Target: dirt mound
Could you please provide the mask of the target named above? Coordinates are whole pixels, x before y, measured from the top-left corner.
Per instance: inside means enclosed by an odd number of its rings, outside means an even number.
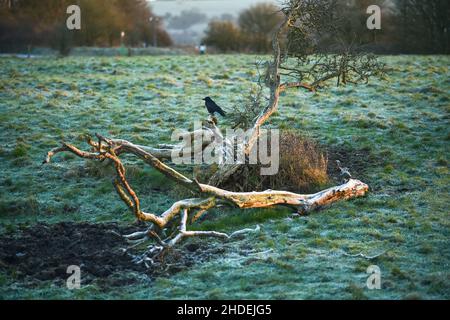
[[[81,278],[82,284],[90,283],[93,279],[106,278],[112,280],[122,273],[134,272],[152,278],[159,275],[168,275],[189,267],[196,263],[207,260],[211,254],[220,253],[220,249],[208,247],[202,244],[189,243],[177,250],[169,252],[164,258],[169,262],[158,267],[148,269],[144,266],[134,263],[132,254],[138,254],[139,250],[125,254],[123,249],[129,246],[124,239],[113,233],[126,234],[137,230],[132,227],[121,227],[114,223],[102,224],[64,222],[50,225],[39,223],[32,227],[20,228],[13,235],[0,235],[0,268],[12,274],[18,278],[23,278],[43,280],[57,280],[66,279],[70,276],[66,272],[69,265],[80,265],[82,275]]]

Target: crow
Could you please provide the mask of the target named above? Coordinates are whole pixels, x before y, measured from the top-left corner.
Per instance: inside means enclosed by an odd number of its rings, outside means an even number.
[[[201,99],[205,101],[205,105],[209,113],[210,113],[213,117],[215,112],[218,112],[220,115],[225,116],[226,113],[222,110],[222,108],[217,105],[210,97],[205,97],[207,98]]]

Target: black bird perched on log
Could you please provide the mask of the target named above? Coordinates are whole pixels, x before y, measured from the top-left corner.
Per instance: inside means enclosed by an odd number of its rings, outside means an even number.
[[[210,113],[213,117],[215,112],[216,112],[223,116],[226,114],[222,108],[217,105],[210,97],[205,97],[207,98],[201,99],[205,101],[205,105],[209,113]]]

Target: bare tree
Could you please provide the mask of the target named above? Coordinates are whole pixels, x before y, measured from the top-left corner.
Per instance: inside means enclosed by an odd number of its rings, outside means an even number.
[[[61,53],[68,52],[71,46],[99,46],[119,44],[121,30],[126,32],[125,42],[130,45],[137,45],[144,41],[148,42],[153,34],[152,29],[156,28],[160,46],[166,46],[171,45],[171,39],[160,23],[150,24],[149,19],[154,14],[146,0],[98,0],[94,1],[86,0],[71,1],[67,0],[48,0],[38,1],[12,0],[10,1],[0,1],[0,50],[4,50],[7,45],[17,50],[24,46],[51,46],[59,49]],[[81,30],[73,31],[67,29],[66,24],[67,15],[66,10],[70,4],[78,4],[82,10]]]
[[[278,108],[280,93],[290,88],[303,88],[313,92],[323,86],[330,80],[335,79],[337,85],[350,83],[367,82],[370,76],[383,73],[384,64],[380,63],[374,55],[365,53],[355,44],[347,45],[343,38],[342,19],[337,15],[336,0],[288,0],[282,6],[281,11],[284,15],[284,19],[273,36],[272,43],[273,56],[272,61],[265,62],[266,68],[265,74],[260,79],[269,90],[268,103],[259,110],[257,115],[251,122],[251,133],[241,147],[247,157],[250,153],[259,135],[259,129]],[[244,167],[239,164],[224,166],[211,177],[209,183],[216,186],[221,186]],[[323,46],[330,38],[334,39],[333,45]],[[259,106],[258,101],[253,99],[253,105]]]
[[[203,151],[203,146],[197,150],[184,150],[185,146],[164,144],[156,147],[140,146],[125,140],[107,138],[97,134],[95,139],[88,137],[87,142],[93,148],[89,151],[84,151],[67,142],[48,152],[44,163],[50,162],[51,157],[60,152],[70,152],[82,158],[101,161],[108,160],[115,166],[116,174],[113,183],[119,196],[139,220],[151,223],[147,229],[125,236],[128,240],[138,243],[152,239],[157,242],[140,257],[139,261],[150,265],[155,258],[185,238],[196,236],[209,236],[227,239],[257,229],[246,229],[227,234],[217,231],[190,231],[187,226],[212,208],[227,206],[241,209],[280,206],[287,206],[300,213],[306,213],[340,200],[363,196],[368,190],[368,185],[358,180],[352,179],[348,173],[345,183],[313,194],[300,194],[279,190],[268,190],[260,192],[233,192],[217,187],[231,175],[239,171],[243,164],[228,165],[224,163],[207,184],[189,178],[162,161],[170,159],[172,152],[192,154]],[[363,55],[357,55],[348,50],[339,54],[335,53],[326,58],[322,57],[309,72],[317,76],[312,78],[312,83],[303,82],[306,76],[294,82],[282,81],[283,74],[291,54],[289,50],[291,41],[295,39],[291,32],[309,32],[314,23],[321,23],[323,5],[330,5],[332,1],[323,1],[292,0],[285,3],[280,11],[285,16],[272,37],[273,56],[265,65],[266,69],[262,79],[269,92],[267,103],[251,123],[249,134],[244,140],[224,137],[216,119],[210,116],[204,123],[202,130],[186,133],[192,137],[203,135],[214,137],[213,142],[219,151],[227,156],[238,148],[247,155],[252,151],[261,133],[261,128],[278,107],[281,92],[289,88],[298,87],[314,90],[327,79],[336,78],[340,82],[367,80],[377,65]],[[125,153],[132,154],[162,173],[169,179],[191,191],[196,197],[178,201],[161,214],[145,212],[142,208],[141,201],[127,179],[125,167],[119,157]],[[300,67],[306,53],[297,53],[295,57]],[[296,67],[293,71],[295,75],[300,76],[305,72]],[[173,232],[166,232],[171,225]],[[320,72],[326,73],[318,79]]]
[[[224,21],[214,20],[209,22],[203,42],[208,45],[211,45],[224,52],[231,51],[239,51],[241,48],[241,35],[240,31],[235,24],[231,21]]]

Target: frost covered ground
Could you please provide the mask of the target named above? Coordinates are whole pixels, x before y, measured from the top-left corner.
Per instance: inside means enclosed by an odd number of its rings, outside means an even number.
[[[228,298],[311,299],[450,298],[449,160],[450,56],[411,56],[383,57],[389,69],[385,80],[372,79],[368,85],[326,88],[316,93],[292,90],[282,96],[279,112],[269,121],[272,127],[291,128],[310,135],[328,149],[342,155],[344,163],[356,177],[369,184],[372,192],[365,198],[338,204],[309,216],[293,218],[286,210],[253,210],[243,213],[228,210],[225,214],[211,213],[211,218],[195,227],[228,231],[260,224],[261,232],[227,243],[212,239],[207,245],[195,239],[187,243],[179,258],[189,261],[173,272],[149,274],[135,268],[115,268],[115,256],[121,244],[113,241],[97,245],[99,252],[85,252],[94,249],[92,235],[96,227],[127,229],[134,219],[116,195],[110,181],[111,171],[101,165],[83,161],[68,155],[59,155],[51,165],[41,166],[44,154],[64,140],[83,146],[81,135],[88,132],[124,138],[143,145],[169,140],[175,127],[189,127],[193,121],[207,117],[201,99],[208,94],[228,110],[242,99],[256,75],[253,65],[258,57],[246,55],[218,55],[214,56],[166,56],[162,57],[33,59],[0,58],[0,239],[0,298],[138,298],[159,299],[190,298],[213,299]],[[161,213],[180,195],[157,172],[140,166],[137,160],[128,158],[129,175],[136,186],[146,209]],[[66,290],[63,274],[67,263],[81,259],[108,263],[106,274],[90,268],[80,290]],[[367,267],[373,264],[380,266],[382,287],[379,291],[366,289]],[[57,248],[66,254],[58,267],[58,259],[47,252],[46,263],[28,257],[39,247]],[[359,253],[381,256],[372,260],[348,256]],[[22,266],[24,259],[36,272]],[[110,241],[105,233],[98,241]],[[34,246],[29,241],[39,241]]]

